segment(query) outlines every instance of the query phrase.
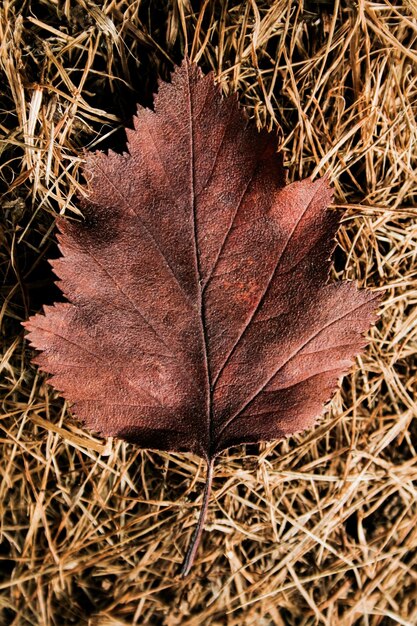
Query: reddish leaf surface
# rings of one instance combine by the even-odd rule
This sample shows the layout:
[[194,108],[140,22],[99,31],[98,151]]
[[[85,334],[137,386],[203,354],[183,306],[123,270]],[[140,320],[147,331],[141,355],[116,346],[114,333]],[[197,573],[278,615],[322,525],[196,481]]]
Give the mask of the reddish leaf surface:
[[49,307],[26,323],[32,345],[40,352],[35,362],[52,376],[49,381],[73,404],[74,413],[92,429],[153,449],[193,452],[207,459],[209,470],[203,512],[184,570],[188,571],[198,544],[208,500],[214,458],[231,445],[282,438],[313,425],[340,378],[366,343],[363,335],[373,319],[377,296],[350,283],[328,284],[328,273],[340,215],[326,208],[332,198],[327,179],[286,184],[281,154],[276,154],[276,140],[271,134],[256,131],[239,109],[236,97],[223,98],[211,75],[203,77],[197,67],[185,60],[169,82],[161,85],[155,100],[155,111],[140,109],[128,136],[128,154],[89,154],[85,170],[89,185],[89,198],[83,201],[84,224],[59,219],[61,258],[52,263],[68,302]]

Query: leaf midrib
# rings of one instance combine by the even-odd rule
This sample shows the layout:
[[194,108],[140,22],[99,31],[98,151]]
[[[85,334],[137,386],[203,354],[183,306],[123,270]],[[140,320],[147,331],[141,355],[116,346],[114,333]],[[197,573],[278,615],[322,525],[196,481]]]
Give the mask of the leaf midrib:
[[200,266],[200,260],[198,248],[196,212],[195,173],[194,129],[193,116],[193,108],[190,81],[189,67],[187,63],[187,87],[189,110],[190,159],[190,200],[192,215],[195,267],[197,287],[198,307],[198,315],[202,342],[203,358],[206,382],[205,391],[206,414],[205,414],[207,429],[207,449],[202,448],[208,463],[211,457],[211,449],[214,438],[213,437],[214,426],[212,412],[212,391],[210,377],[210,372],[208,358],[208,340],[206,332],[205,315],[203,301],[202,276]]

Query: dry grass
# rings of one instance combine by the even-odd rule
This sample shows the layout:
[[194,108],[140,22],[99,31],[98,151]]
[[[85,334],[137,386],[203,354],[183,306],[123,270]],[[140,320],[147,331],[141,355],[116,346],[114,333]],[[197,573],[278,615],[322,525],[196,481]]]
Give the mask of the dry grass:
[[[411,626],[417,623],[417,475],[416,444],[417,254],[416,187],[417,7],[415,0],[304,1],[270,0],[135,2],[108,0],[95,4],[89,0],[4,0],[0,13],[0,135],[2,314],[1,434],[0,625],[65,625],[118,626],[130,624],[193,625]],[[316,430],[273,444],[230,451],[218,465],[203,544],[189,580],[174,579],[195,522],[204,474],[198,458],[141,451],[118,441],[103,441],[82,430],[31,363],[19,321],[60,297],[45,259],[56,256],[54,217],[58,212],[74,217],[83,148],[123,148],[122,124],[129,124],[136,100],[149,105],[158,75],[166,78],[186,48],[205,70],[213,68],[226,92],[237,90],[259,125],[282,129],[290,178],[329,172],[336,190],[336,203],[347,209],[335,262],[335,275],[356,278],[373,289],[387,288],[380,321],[371,333],[373,339]]]

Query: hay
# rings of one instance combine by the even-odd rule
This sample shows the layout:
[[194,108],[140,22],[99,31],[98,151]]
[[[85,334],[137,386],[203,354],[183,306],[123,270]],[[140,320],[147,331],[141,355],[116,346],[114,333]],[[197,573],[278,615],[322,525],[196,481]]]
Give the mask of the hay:
[[[417,623],[417,486],[416,438],[417,258],[416,185],[417,11],[414,1],[370,1],[204,0],[199,8],[188,0],[166,2],[65,0],[4,0],[0,12],[0,145],[2,303],[1,443],[0,624],[120,626],[127,624],[196,625],[411,626]],[[217,467],[205,536],[191,577],[181,581],[174,579],[197,517],[204,475],[199,459],[186,455],[149,453],[117,441],[104,441],[81,429],[32,364],[19,321],[60,297],[46,259],[57,256],[54,221],[57,212],[76,219],[82,149],[124,148],[123,125],[129,124],[137,102],[149,104],[159,75],[165,79],[186,48],[205,70],[213,69],[225,92],[237,91],[258,125],[283,131],[283,148],[291,179],[328,173],[336,189],[335,204],[347,209],[335,258],[334,277],[355,278],[374,290],[386,289],[379,323],[370,332],[371,342],[315,430],[278,443],[231,450]]]

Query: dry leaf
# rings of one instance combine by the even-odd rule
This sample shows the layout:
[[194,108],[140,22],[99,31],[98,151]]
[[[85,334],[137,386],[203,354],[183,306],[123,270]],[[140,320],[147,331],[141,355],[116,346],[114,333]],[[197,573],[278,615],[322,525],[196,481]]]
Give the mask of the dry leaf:
[[73,404],[74,413],[92,429],[133,442],[145,448],[195,452],[208,462],[208,476],[199,523],[184,563],[183,574],[189,571],[202,532],[216,455],[232,445],[278,439],[312,426],[341,377],[366,342],[363,335],[373,319],[377,296],[350,283],[328,284],[330,259],[339,222],[338,212],[326,209],[332,197],[327,180],[307,180],[286,186],[281,154],[276,154],[276,139],[265,131],[259,132],[245,119],[235,97],[223,98],[211,75],[203,77],[197,67],[185,60],[170,82],[161,85],[155,100],[155,111],[140,109],[133,130],[128,130],[128,154],[88,154],[85,170],[91,195],[81,203],[85,224],[59,220],[61,258],[52,263],[68,302],[45,308],[45,315],[35,315],[26,324],[32,345],[41,352],[34,361],[52,376],[49,381]]

